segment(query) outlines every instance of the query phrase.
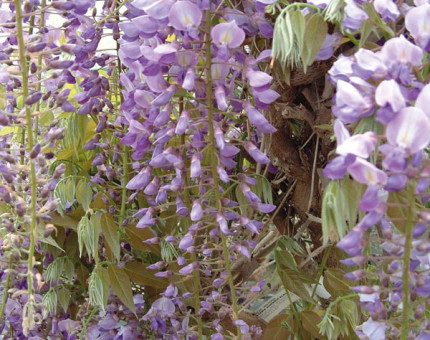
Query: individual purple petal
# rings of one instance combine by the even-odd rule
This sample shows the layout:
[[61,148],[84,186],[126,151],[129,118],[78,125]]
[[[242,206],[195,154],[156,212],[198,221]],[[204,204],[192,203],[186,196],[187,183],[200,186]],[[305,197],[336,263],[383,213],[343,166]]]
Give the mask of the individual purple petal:
[[196,262],[194,262],[180,269],[179,272],[182,275],[189,275],[193,273],[198,267],[198,263]]
[[149,182],[151,178],[152,170],[149,167],[142,169],[136,176],[127,183],[126,188],[129,190],[139,190],[146,186]]
[[248,78],[249,84],[251,87],[256,88],[261,88],[268,89],[265,87],[270,86],[270,85],[272,81],[272,77],[266,73],[261,71],[251,70],[246,73],[246,77]]
[[[270,88],[263,91],[254,91],[254,95],[257,100],[264,104],[270,104],[277,100],[280,96],[280,94]],[[257,102],[256,105],[257,107]]]
[[74,330],[78,327],[80,323],[78,321],[74,321],[70,319],[66,319],[58,322],[58,329],[62,332],[66,332],[69,334],[73,334]]
[[[131,18],[131,22],[145,38],[149,38],[153,37],[156,33],[159,26],[158,25],[158,21],[148,15],[143,15],[132,19]],[[121,29],[121,23],[119,23]]]
[[258,163],[262,164],[266,164],[270,163],[270,161],[265,154],[260,151],[252,142],[245,142],[244,145],[245,150],[249,153],[252,158]]
[[368,19],[368,15],[367,14],[363,9],[359,7],[355,1],[351,0],[347,0],[346,5],[344,9],[345,13],[345,17],[343,21],[342,20],[342,24],[345,28],[346,29],[350,31],[355,31],[360,29],[361,27],[362,22]]
[[139,221],[135,228],[137,228],[141,229],[153,226],[156,222],[156,219],[153,219],[153,215],[154,213],[153,208],[150,208],[145,214]]
[[[400,37],[389,39],[384,45],[381,50],[382,57],[386,65],[389,69],[398,63],[414,66],[421,65],[424,54],[423,50],[409,41],[402,35]],[[406,16],[407,19],[410,10]]]
[[242,29],[238,27],[235,21],[232,21],[228,23],[221,23],[212,28],[211,35],[212,40],[215,44],[220,45],[224,45],[230,48],[235,48],[240,46],[243,42],[245,38],[245,33]]
[[223,167],[218,165],[216,169],[220,180],[225,183],[229,183],[229,177],[227,173]]
[[223,215],[222,215],[218,213],[216,215],[216,221],[218,224],[222,233],[227,234],[229,233],[228,226],[227,222]]
[[385,156],[384,160],[383,160],[382,164],[384,168],[390,171],[397,172],[402,172],[406,169],[407,163],[407,155],[406,151],[402,148],[398,147],[394,147],[389,144],[383,144],[379,149]]
[[385,340],[386,338],[386,331],[389,327],[383,323],[375,321],[374,321],[370,318],[369,320],[362,324],[363,333],[369,338],[367,339],[378,340]]
[[224,133],[218,124],[214,123],[214,130],[215,138],[215,142],[219,150],[223,150],[225,147],[225,142]]
[[181,115],[178,121],[176,126],[175,133],[178,135],[183,135],[185,132],[188,126],[189,118],[189,112],[185,110],[183,111],[182,111]]
[[151,105],[158,107],[166,105],[176,92],[177,88],[177,86],[175,85],[171,85],[152,101]]
[[355,123],[358,119],[366,117],[373,113],[373,105],[371,101],[353,85],[349,83],[342,80],[337,81],[337,91],[335,99],[336,104],[333,108],[333,112],[335,116],[339,118],[342,122],[347,123]]
[[334,122],[334,130],[336,138],[337,144],[338,146],[344,143],[344,141],[345,141],[350,138],[350,133],[342,122],[338,119],[337,118]]
[[406,13],[405,20],[405,25],[408,30],[420,47],[429,52],[430,48],[430,28],[429,24],[430,16],[430,4],[426,3],[425,4],[411,9]]
[[225,111],[228,107],[228,105],[226,99],[225,91],[223,86],[219,85],[215,87],[214,93],[217,104],[217,106],[220,111]]
[[200,177],[201,173],[201,165],[199,157],[197,154],[193,154],[191,161],[190,172],[190,176],[191,178],[195,178]]
[[261,201],[259,197],[251,191],[250,187],[247,185],[243,183],[242,182],[239,186],[240,189],[244,195],[246,199],[250,202],[260,203]]
[[400,14],[400,12],[396,4],[391,0],[374,0],[373,4],[375,9],[380,15],[382,20],[386,22],[390,22],[395,21]]
[[182,87],[186,90],[189,91],[193,91],[195,86],[195,77],[196,77],[194,68],[193,67],[189,67],[186,72],[184,79],[182,83]]
[[315,61],[321,61],[330,59],[333,55],[335,48],[337,48],[340,44],[342,40],[342,35],[339,33],[335,33],[331,34],[327,34],[327,35],[319,52],[316,58],[315,57]]
[[362,243],[362,239],[364,232],[361,228],[354,227],[337,245],[338,248],[341,249],[348,254],[348,255],[353,256],[361,255],[363,250],[364,246]]
[[397,115],[387,126],[386,133],[387,139],[390,144],[401,147],[408,151],[411,154],[416,153],[428,146],[430,139],[430,121],[421,109],[414,107],[406,107],[400,111]]
[[334,180],[341,179],[346,175],[349,166],[355,162],[356,156],[352,155],[353,154],[349,154],[345,156],[340,156],[335,158],[329,162],[326,166],[323,171],[323,175],[327,178]]
[[390,80],[385,80],[380,83],[377,88],[375,94],[375,100],[378,105],[382,107],[388,105],[389,105],[394,112],[398,112],[406,106],[406,102],[398,83],[392,79]]
[[430,120],[430,84],[427,84],[420,92],[415,102],[415,107],[420,108],[427,116]]
[[276,206],[271,204],[255,203],[257,204],[251,203],[251,206],[260,212],[265,213],[269,213],[275,210],[276,208]]
[[370,185],[372,186],[368,186],[360,202],[359,208],[360,210],[365,212],[372,211],[377,208],[380,202],[378,192],[379,192],[379,188],[378,186],[374,186]]
[[164,272],[159,272],[154,274],[155,277],[163,278],[167,278],[172,276],[174,273],[171,271],[162,271]]
[[184,217],[187,217],[188,215],[188,209],[183,203],[182,199],[178,196],[176,199],[177,210],[176,211],[177,215]]
[[181,240],[178,246],[178,248],[184,251],[185,251],[190,247],[192,246],[193,242],[193,233],[189,232],[181,239]]
[[147,195],[156,195],[158,192],[161,181],[159,177],[154,177],[152,181],[148,184],[144,190],[144,193]]
[[276,130],[267,120],[262,113],[261,113],[257,110],[249,103],[245,103],[245,108],[249,121],[256,127],[259,132],[263,133],[267,133],[269,134],[275,132]]
[[372,164],[360,158],[356,158],[354,163],[348,167],[348,171],[354,179],[360,183],[370,185],[384,185],[387,181],[387,174],[376,167]]
[[341,155],[345,156],[349,154],[353,154],[353,155],[367,159],[376,147],[378,140],[374,133],[370,131],[368,131],[363,134],[358,134],[351,137],[347,139],[341,144],[337,146],[336,152]]
[[163,297],[157,300],[152,303],[152,308],[162,312],[167,315],[173,315],[175,312],[175,306],[173,302],[168,298]]
[[155,96],[150,92],[142,90],[136,90],[134,94],[134,99],[137,104],[143,108],[151,109],[151,103]]
[[200,9],[193,3],[189,1],[178,1],[170,8],[169,15],[169,22],[175,29],[180,30],[186,30],[192,27],[197,27],[200,25],[202,18],[202,13]]
[[199,201],[194,201],[190,215],[190,217],[193,222],[201,220],[203,217],[203,211]]
[[385,190],[389,192],[395,192],[402,191],[406,186],[407,180],[408,180],[407,176],[399,174],[389,175],[386,185],[384,187]]
[[173,4],[173,0],[134,0],[132,3],[134,7],[144,10],[146,14],[147,14],[155,19],[161,20],[167,18],[169,14],[170,9]]

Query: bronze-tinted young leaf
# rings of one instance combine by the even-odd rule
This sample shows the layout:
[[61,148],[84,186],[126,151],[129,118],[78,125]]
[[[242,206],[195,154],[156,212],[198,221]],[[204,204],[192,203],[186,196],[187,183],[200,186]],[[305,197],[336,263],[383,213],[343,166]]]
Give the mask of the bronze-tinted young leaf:
[[330,268],[325,271],[323,284],[327,291],[335,298],[346,295],[351,294],[351,291],[348,280],[344,278],[345,273],[343,270],[336,268]]
[[120,256],[120,247],[119,236],[116,224],[111,216],[107,214],[102,214],[100,221],[102,232],[108,247],[109,247],[115,259],[118,260]]
[[303,48],[301,52],[301,57],[303,64],[305,74],[307,66],[311,65],[315,59],[319,52],[326,38],[327,34],[328,28],[326,23],[320,14],[317,13],[307,18],[305,28],[303,43]]
[[325,339],[327,338],[320,334],[318,326],[317,326],[322,320],[315,312],[306,310],[300,313],[300,318],[303,328],[307,331],[316,339]]
[[145,286],[149,286],[157,288],[165,288],[168,284],[168,280],[163,278],[158,278],[154,276],[155,272],[152,270],[145,269],[149,265],[147,264],[136,261],[128,262],[124,269],[131,280],[137,284]]
[[126,234],[130,240],[130,245],[135,249],[145,252],[150,252],[158,255],[159,257],[161,254],[160,245],[153,245],[142,243],[146,240],[154,237],[153,233],[147,228],[143,229],[139,229],[134,226],[136,225],[129,225],[125,230]]
[[281,325],[282,322],[288,322],[289,318],[287,315],[278,315],[267,324],[263,331],[262,340],[282,340],[289,339],[289,338],[291,334],[286,328]]
[[311,303],[316,302],[312,298],[310,293],[305,284],[310,284],[314,282],[310,277],[303,272],[298,270],[294,270],[286,268],[282,270],[278,270],[278,273],[286,290],[287,290],[295,294],[305,301]]
[[91,204],[92,208],[101,210],[106,209],[106,206],[102,198],[103,194],[102,193],[98,193],[94,198],[94,200]]
[[108,269],[109,278],[111,287],[114,292],[117,296],[124,304],[126,306],[136,315],[135,306],[134,306],[132,289],[129,276],[127,274],[124,269],[118,267],[112,264],[111,264]]
[[78,202],[78,203],[82,205],[84,211],[87,211],[92,200],[93,193],[91,188],[90,187],[86,182],[81,180],[77,185],[76,190],[76,198]]

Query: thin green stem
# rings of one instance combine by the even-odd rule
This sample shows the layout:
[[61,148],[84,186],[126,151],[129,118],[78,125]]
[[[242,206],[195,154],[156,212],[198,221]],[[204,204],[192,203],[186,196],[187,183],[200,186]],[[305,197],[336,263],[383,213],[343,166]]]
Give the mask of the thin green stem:
[[94,307],[91,312],[87,319],[86,319],[84,324],[83,325],[80,335],[79,339],[82,340],[84,339],[84,336],[89,323],[94,316],[94,315],[98,308],[96,307]]
[[[31,301],[33,292],[32,289],[33,282],[32,277],[33,261],[36,237],[36,189],[36,182],[35,165],[33,160],[29,159],[30,165],[31,202],[30,212],[31,214],[30,237],[30,243],[29,247],[27,276],[28,292],[28,300]],[[15,8],[18,45],[19,47],[19,57],[21,66],[22,80],[22,86],[23,102],[28,97],[29,93],[27,62],[25,52],[24,32],[23,27],[23,20],[20,0],[14,0]],[[27,128],[27,137],[28,141],[27,146],[28,153],[30,153],[34,146],[32,119],[31,111],[29,106],[24,104],[25,105],[25,109]],[[31,326],[31,316],[28,317],[28,326]]]
[[[119,225],[121,226],[125,219],[126,206],[127,198],[127,190],[126,186],[128,183],[128,165],[129,151],[127,146],[123,144],[123,153],[122,157],[123,169],[123,177],[121,202],[120,217],[120,221]],[[121,65],[121,61],[119,57],[119,52],[120,46],[117,40],[116,45],[117,57],[118,85],[120,96],[120,104],[122,106],[123,98],[121,90],[121,85],[119,80],[120,78],[122,66]],[[119,18],[117,15],[117,19],[119,23]],[[121,5],[118,6],[117,9],[119,9]]]
[[[42,81],[41,83],[42,78],[42,74],[43,73],[39,72],[42,68],[43,55],[39,53],[38,60],[38,66],[37,68],[38,74],[37,76],[38,80],[36,88],[36,91],[39,92],[41,91]],[[46,0],[42,0],[41,3],[40,15],[39,32],[40,33],[45,25],[45,14]],[[38,127],[39,125],[40,106],[40,102],[39,101],[36,105],[36,112],[39,112],[39,113],[35,118],[35,140],[37,137]]]
[[120,10],[127,2],[128,1],[124,0],[121,4],[117,5],[117,6],[113,12],[112,12],[108,15],[99,21],[96,22],[95,25],[99,25],[105,22],[113,17],[118,15]]
[[11,277],[10,270],[12,266],[12,254],[10,254],[9,257],[8,267],[9,271],[7,275],[6,281],[3,292],[3,298],[0,313],[0,325],[3,321],[3,318],[5,310],[7,299],[8,301],[8,293],[10,282]]
[[410,258],[412,247],[412,233],[414,226],[415,204],[415,199],[414,194],[416,186],[412,185],[408,188],[409,192],[409,201],[410,205],[408,217],[406,225],[405,236],[405,249],[403,259],[403,304],[402,327],[401,340],[405,340],[408,338],[410,305],[409,277],[410,263]]
[[[209,9],[206,13],[206,20],[205,18],[206,25],[205,29],[206,33],[205,41],[206,57],[206,99],[208,107],[209,143],[211,157],[211,165],[214,189],[215,193],[217,209],[218,213],[222,213],[221,197],[222,198],[219,188],[219,180],[217,170],[217,162],[216,151],[215,136],[213,122],[213,98],[212,94],[213,88],[211,70],[212,63],[211,54],[211,10]],[[229,280],[229,284],[233,308],[233,319],[238,319],[238,308],[234,284],[232,275],[226,236],[225,234],[221,232],[222,243],[225,262]],[[242,340],[240,328],[238,325],[237,330],[238,340]],[[210,7],[212,2],[210,1]]]
[[[200,275],[199,270],[195,270],[193,273],[194,290],[195,308],[196,314],[199,315],[200,308]],[[188,210],[191,211],[191,201],[189,191],[190,184],[189,175],[189,171],[185,175],[184,203]],[[197,318],[199,340],[203,339],[203,324],[200,315]],[[185,168],[189,169],[189,165],[187,161],[186,148],[184,147],[182,149],[182,156],[184,160],[185,164]],[[182,99],[179,103],[179,115],[184,109],[184,103]],[[187,232],[191,222],[189,215],[186,220],[186,228]],[[185,146],[185,133],[181,137],[181,145]],[[196,254],[192,254],[192,261],[197,263],[197,258]]]
[[319,281],[324,271],[326,263],[332,250],[334,246],[335,245],[331,245],[324,254],[323,258],[318,274],[315,287],[314,288],[312,293],[311,298],[314,299],[317,289],[319,285]]

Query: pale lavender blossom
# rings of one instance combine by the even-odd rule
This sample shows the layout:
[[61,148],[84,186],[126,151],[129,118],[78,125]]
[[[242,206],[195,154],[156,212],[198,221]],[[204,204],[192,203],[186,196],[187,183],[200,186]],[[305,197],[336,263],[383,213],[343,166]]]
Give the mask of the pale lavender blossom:
[[429,23],[430,19],[430,4],[426,3],[408,11],[405,17],[405,25],[408,30],[419,46],[428,52],[430,51],[430,27]]

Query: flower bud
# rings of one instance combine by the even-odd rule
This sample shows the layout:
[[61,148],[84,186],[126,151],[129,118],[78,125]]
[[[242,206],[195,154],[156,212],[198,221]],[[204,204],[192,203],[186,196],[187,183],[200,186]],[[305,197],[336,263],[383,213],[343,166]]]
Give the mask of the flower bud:
[[56,230],[55,226],[51,224],[46,224],[44,232],[44,237],[46,238],[50,236],[54,230]]
[[29,157],[30,155],[30,159],[32,159],[36,158],[39,154],[41,150],[41,146],[39,143],[35,145],[31,151]]

